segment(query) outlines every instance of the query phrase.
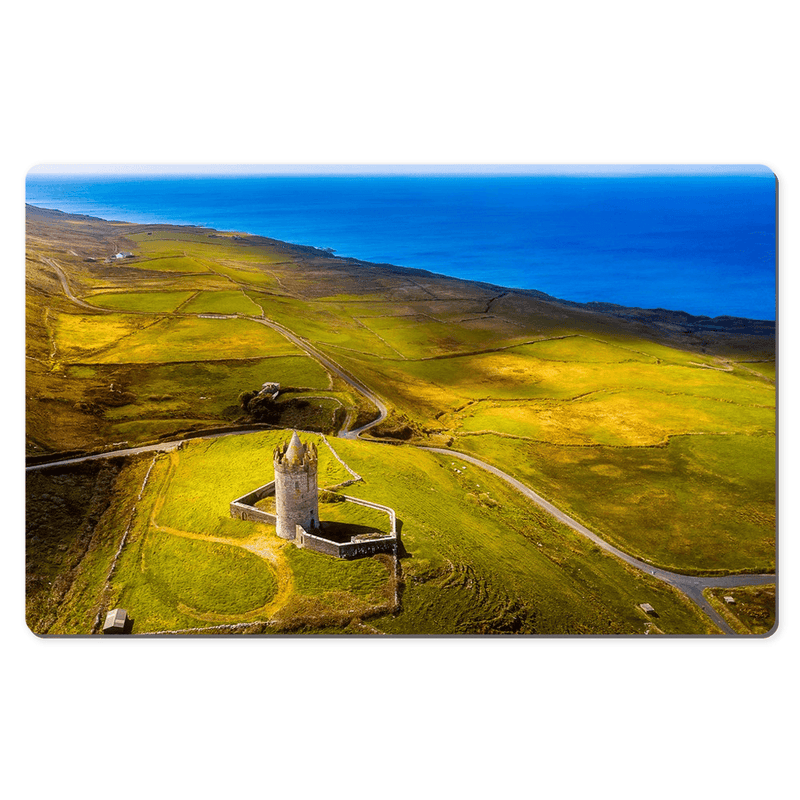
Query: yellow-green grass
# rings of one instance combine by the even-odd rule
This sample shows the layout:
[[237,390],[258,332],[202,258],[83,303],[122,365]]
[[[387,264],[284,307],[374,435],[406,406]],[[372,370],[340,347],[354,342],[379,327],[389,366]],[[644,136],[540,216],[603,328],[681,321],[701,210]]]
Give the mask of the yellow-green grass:
[[617,363],[629,361],[653,363],[658,360],[656,356],[638,348],[636,342],[626,346],[577,334],[561,338],[543,339],[533,344],[525,351],[534,355],[539,359],[553,361],[604,363]]
[[181,255],[172,256],[166,255],[136,261],[135,266],[140,269],[152,270],[162,272],[195,273],[206,273],[210,271],[207,262],[194,258]]
[[454,447],[506,470],[610,542],[637,557],[661,567],[689,573],[740,572],[771,572],[775,565],[775,502],[774,435],[704,435],[672,437],[667,445],[652,447],[563,446],[487,435],[457,437]]
[[276,264],[289,261],[291,257],[285,253],[278,252],[267,246],[256,246],[238,242],[229,237],[211,238],[207,234],[191,233],[183,231],[153,231],[152,235],[136,234],[126,237],[136,243],[136,248],[139,253],[152,257],[160,255],[192,257],[201,260],[225,260],[248,263]]
[[[666,633],[707,633],[714,629],[687,600],[664,584],[617,561],[532,506],[501,480],[470,466],[457,472],[449,457],[366,442],[334,440],[339,454],[366,479],[346,492],[395,507],[402,525],[404,587],[401,612],[372,619],[374,627],[394,633],[645,633],[650,622],[636,607],[649,601],[658,611],[657,629]],[[138,509],[106,602],[130,610],[138,632],[186,628],[236,620],[274,597],[272,567],[234,545],[253,535],[269,535],[267,526],[229,518],[229,501],[271,478],[271,451],[289,432],[274,432],[187,443],[173,458],[161,455],[139,500],[145,460],[118,485],[119,498],[110,506],[107,558],[124,530],[133,501]],[[388,604],[388,564],[373,558],[348,563],[308,551],[295,551],[289,544],[284,551],[293,574],[294,596],[280,620],[290,626],[293,616],[305,623],[316,614],[324,625],[333,611],[345,617]],[[109,561],[98,560],[93,580],[82,579],[82,605],[72,602],[60,625],[60,632],[84,632],[91,608],[96,608]],[[316,436],[323,484],[339,482],[347,474]],[[190,539],[186,536],[223,537],[229,544]]]
[[359,317],[359,321],[373,331],[406,358],[421,358],[463,351],[472,351],[515,343],[531,338],[520,328],[505,329],[501,332],[492,328],[497,322],[491,318],[471,325],[463,324],[446,324],[435,320],[425,315],[408,316]]
[[[757,586],[747,586],[732,588],[713,588],[704,590],[704,594],[711,604],[726,619],[736,633],[745,634],[764,635],[774,631],[776,620],[776,587],[774,583]],[[734,598],[734,604],[729,604],[723,599],[727,596]]]
[[740,362],[739,367],[745,369],[756,372],[773,381],[776,379],[776,364],[773,360],[772,362]]
[[474,399],[489,397],[501,398],[550,397],[564,399],[603,389],[653,389],[764,405],[774,403],[774,389],[757,377],[662,361],[658,363],[630,360],[609,364],[581,360],[579,340],[574,342],[576,351],[572,360],[550,360],[539,357],[542,345],[536,344],[495,353],[408,363],[396,367],[397,372],[405,372],[420,381],[435,383],[457,392],[462,396]]
[[[31,455],[51,451],[59,452],[90,447],[100,447],[107,442],[106,436],[101,424],[91,413],[76,408],[75,403],[52,397],[31,397],[26,402],[26,452]],[[29,389],[34,385],[29,376],[28,381]]]
[[119,420],[111,420],[105,423],[103,429],[107,440],[115,443],[123,442],[127,445],[131,445],[178,436],[183,433],[199,430],[212,429],[219,426],[219,421],[214,419],[193,417],[183,417],[177,416],[162,419],[154,418]]
[[86,301],[99,307],[118,310],[160,312],[170,312],[175,310],[194,294],[190,291],[171,291],[165,292],[150,291],[146,292],[121,292],[97,294],[87,297]]
[[[230,290],[231,284],[226,278],[212,271],[206,273],[172,272],[161,272],[154,270],[138,270],[138,274],[133,275],[130,267],[117,275],[112,271],[107,271],[100,275],[94,275],[80,286],[74,285],[76,294],[84,298],[85,302],[93,304],[92,295],[107,294],[129,294],[133,290],[140,293],[178,291],[186,292]],[[98,308],[102,307],[98,304],[94,304]]]
[[[583,362],[576,360],[572,362],[545,360],[536,356],[540,344],[492,353],[419,361],[389,361],[348,352],[337,353],[337,359],[404,414],[424,425],[441,424],[441,415],[461,408],[470,400],[573,400],[597,391],[615,399],[606,402],[633,407],[636,403],[664,405],[672,416],[685,414],[679,407],[683,404],[713,418],[724,418],[722,430],[729,430],[739,417],[763,419],[775,403],[774,387],[756,376],[742,372],[733,373],[673,362],[628,361],[626,353],[617,351],[625,360],[618,363]],[[702,399],[722,400],[726,405],[718,408]],[[654,423],[658,423],[657,414],[651,414]]]
[[[326,502],[324,494],[320,499],[319,512],[321,522],[347,526],[357,526],[365,530],[354,531],[354,533],[364,532],[368,529],[372,531],[389,534],[391,530],[391,522],[387,513],[379,510],[366,507],[350,502]],[[347,486],[336,494],[347,493]]]
[[232,291],[202,292],[185,304],[181,310],[184,313],[208,313],[231,314],[241,314],[253,316],[261,316],[261,310],[248,296],[239,291]]
[[168,226],[141,233],[125,234],[128,240],[138,243],[138,249],[165,249],[165,242],[180,243],[205,243],[210,241],[207,233],[192,230],[186,226],[179,228]]
[[[187,627],[187,620],[175,617],[176,610],[193,619],[201,618],[191,611],[206,613],[204,625],[214,621],[208,614],[234,615],[252,610],[271,599],[256,591],[258,602],[248,608],[245,595],[229,586],[230,581],[262,580],[261,573],[248,567],[249,578],[240,579],[230,562],[234,552],[251,556],[235,545],[255,535],[283,544],[270,526],[229,518],[229,504],[234,498],[272,479],[272,452],[275,445],[287,440],[290,431],[275,432],[188,443],[178,452],[174,464],[167,470],[167,458],[153,472],[142,502],[147,509],[164,502],[153,518],[157,528],[147,526],[142,545],[129,547],[124,559],[127,571],[120,567],[120,582],[129,588],[121,596],[134,615],[146,616],[148,629]],[[376,603],[384,603],[389,573],[384,563],[369,558],[349,563],[318,554],[299,554],[285,552],[296,588],[294,601],[320,596],[321,605],[315,612],[346,611],[355,604],[360,614]],[[351,478],[320,438],[303,434],[304,441],[314,441],[319,448],[320,484],[333,485]],[[176,530],[190,536],[226,538],[227,555],[196,547],[176,543]],[[306,617],[311,609],[306,602],[295,602],[281,617],[282,624],[290,624],[293,617]],[[178,558],[182,559],[184,570],[202,573],[202,586],[177,574]],[[168,548],[165,558],[154,562],[149,547]],[[137,573],[133,562],[140,563]]]
[[[220,543],[185,538],[156,530],[149,530],[141,555],[141,563],[144,579],[168,604],[179,608],[183,606],[194,611],[228,614],[245,613],[265,605],[274,597],[277,587],[273,571],[264,560],[242,548]],[[141,604],[137,611],[142,614]]]
[[351,318],[341,317],[322,307],[291,298],[260,294],[253,294],[254,299],[262,306],[267,317],[286,325],[294,332],[319,345],[333,345],[337,347],[396,359],[400,356],[372,332]]
[[[666,633],[699,633],[712,631],[697,611],[672,589],[623,565],[535,509],[502,482],[480,471],[456,473],[446,457],[371,443],[334,440],[338,453],[365,478],[365,483],[347,487],[347,493],[396,507],[402,526],[402,540],[408,555],[403,561],[405,584],[401,614],[376,618],[371,624],[392,633],[467,633],[512,631],[550,633],[644,633],[648,621],[636,610],[639,602],[651,602],[659,611],[658,627]],[[155,524],[200,534],[232,537],[232,529],[241,526],[245,537],[255,524],[229,519],[229,500],[270,479],[272,446],[286,438],[286,431],[188,443],[178,454],[178,462],[166,486],[154,474],[146,492],[145,505],[160,495],[165,499]],[[318,598],[317,610],[362,613],[348,598],[360,598],[365,603],[379,603],[385,597],[387,569],[370,558],[348,563],[308,551],[294,552],[290,546],[286,552],[294,575],[296,598]],[[320,442],[321,484],[332,484],[349,477]],[[152,601],[132,594],[127,597],[132,609]],[[309,603],[290,606],[301,618],[309,613]],[[213,584],[218,579],[210,574],[206,583]]]
[[267,356],[292,355],[302,351],[278,333],[268,327],[240,319],[223,319],[179,318],[163,320],[154,325],[132,335],[119,346],[106,351],[93,361],[101,363],[125,363],[170,362],[240,358],[255,358]]
[[151,323],[148,319],[136,316],[128,316],[120,314],[82,314],[50,313],[55,333],[56,357],[65,360],[78,360],[90,354],[114,344]]
[[657,444],[670,435],[681,433],[713,433],[722,432],[755,433],[775,431],[775,408],[744,405],[712,399],[667,394],[651,390],[629,390],[616,392],[597,392],[570,402],[488,401],[475,403],[462,412],[442,419],[448,426],[459,432],[491,431],[562,444],[601,444],[623,446],[639,446]]
[[213,267],[214,271],[229,278],[236,283],[246,285],[254,286],[259,288],[270,287],[277,287],[278,282],[274,276],[257,268],[261,265],[254,265],[254,268],[246,269],[238,268],[228,263],[215,262]]
[[[203,535],[203,531],[178,533],[154,528],[150,522],[170,475],[170,458],[164,455],[156,459],[145,490],[141,493],[141,480],[127,483],[128,491],[135,498],[136,512],[112,580],[104,596],[106,607],[125,607],[134,621],[134,632],[141,633],[203,627],[231,621],[255,611],[273,598],[277,585],[272,565],[236,545],[223,521],[216,532],[232,541],[225,543],[187,538],[187,534]],[[243,523],[235,528],[245,537],[253,534],[257,527],[254,523]],[[121,538],[124,521],[118,521],[116,535]]]
[[309,597],[322,598],[332,595],[335,601],[344,593],[375,604],[380,602],[387,583],[387,569],[385,564],[378,560],[370,558],[348,561],[338,559],[295,547],[289,547],[286,551],[287,558],[294,574],[296,594]]
[[669,587],[619,562],[533,506],[504,482],[479,469],[440,456],[404,447],[336,440],[337,451],[366,481],[347,488],[347,493],[394,507],[402,524],[404,590],[401,613],[370,621],[374,626],[393,633],[469,633],[492,632],[583,633],[644,633],[647,621],[636,605],[648,601],[659,610],[658,628],[667,633],[704,633],[713,630],[696,609]]
[[[71,364],[54,373],[38,362],[29,360],[27,376],[27,433],[29,438],[59,451],[125,441],[133,444],[188,430],[218,427],[241,419],[244,413],[237,399],[242,392],[258,390],[265,381],[277,381],[285,388],[302,388],[304,392],[292,392],[285,397],[297,399],[308,393],[314,396],[331,394],[348,407],[353,405],[353,399],[345,392],[328,392],[329,376],[319,363],[298,351],[299,355],[238,361],[192,362],[173,364]],[[306,409],[294,409],[298,422],[309,422],[315,415],[325,424],[322,429],[329,430],[334,412],[341,407],[338,402],[312,400]],[[41,449],[31,444],[31,453]]]
[[329,398],[316,395],[306,398],[303,394],[293,393],[277,397],[275,408],[278,415],[272,424],[282,427],[303,430],[320,431],[324,433],[336,433],[341,427],[347,415],[346,407],[342,401],[336,398]]
[[329,383],[329,375],[319,363],[303,353],[295,355],[239,361],[191,362],[175,364],[95,365],[70,368],[70,376],[78,380],[75,370],[79,369],[83,377],[117,382],[130,394],[132,402],[123,406],[107,409],[105,419],[118,419],[169,414],[201,414],[205,417],[234,418],[243,414],[237,399],[242,392],[259,390],[264,382],[279,382],[284,389],[292,387],[312,390],[325,390]]
[[[156,522],[182,530],[211,533],[230,518],[229,505],[232,500],[274,479],[273,452],[275,446],[289,439],[290,431],[271,431],[262,433],[188,442],[179,453],[179,461],[165,494],[165,501]],[[319,436],[310,434],[301,434],[301,440],[317,444],[319,457],[319,482],[321,486],[332,486],[350,479],[350,475],[332,455]]]

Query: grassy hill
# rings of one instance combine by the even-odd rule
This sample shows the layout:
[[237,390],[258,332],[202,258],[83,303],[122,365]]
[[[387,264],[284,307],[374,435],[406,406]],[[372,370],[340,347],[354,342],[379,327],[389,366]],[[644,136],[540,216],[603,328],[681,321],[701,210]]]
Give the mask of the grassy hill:
[[[394,609],[395,578],[391,557],[381,556],[348,562],[295,547],[277,537],[272,526],[230,519],[228,504],[232,499],[272,478],[272,448],[289,434],[277,431],[185,443],[177,452],[135,461],[122,467],[106,497],[106,511],[96,520],[89,542],[58,602],[48,604],[46,591],[30,609],[30,626],[47,633],[89,632],[101,606],[127,608],[139,633],[251,622],[271,622],[254,628],[259,632],[314,629],[343,630],[356,618],[386,633],[643,633],[653,626],[665,633],[708,633],[714,629],[684,597],[655,579],[623,564],[529,504],[502,481],[478,469],[451,462],[446,456],[370,442],[334,440],[335,450],[364,480],[345,489],[349,494],[394,506],[400,520],[403,549],[400,611]],[[320,486],[333,486],[351,477],[322,441],[318,440]],[[49,551],[74,538],[61,520],[48,531],[49,550],[32,549],[31,572],[42,572]],[[31,476],[30,488],[54,493],[59,467]],[[340,522],[349,519],[342,503],[321,503],[320,519]],[[105,582],[117,540],[127,525],[128,535],[112,578]],[[658,620],[649,620],[636,606],[649,601],[659,612]],[[355,508],[351,522],[362,523],[363,510]]]
[[[335,442],[365,477],[372,498],[399,509],[408,551],[402,614],[369,623],[386,631],[571,630],[642,630],[632,599],[641,588],[614,559],[587,550],[565,530],[543,536],[555,522],[535,514],[500,483],[487,493],[448,480],[438,486],[446,458],[384,443],[443,446],[469,453],[505,470],[623,550],[656,565],[694,574],[773,571],[775,562],[775,327],[765,323],[559,301],[537,292],[513,290],[385,265],[372,265],[273,240],[193,228],[112,223],[29,208],[27,260],[27,438],[29,456],[167,439],[189,431],[252,422],[238,398],[271,380],[284,388],[267,421],[271,425],[334,433],[349,419],[351,428],[376,417],[377,410],[339,376],[265,322],[276,322],[306,341],[377,393],[390,413],[362,442]],[[316,555],[292,550],[285,561],[297,567],[289,596],[280,596],[281,581],[262,563],[252,585],[253,608],[236,596],[217,602],[187,585],[170,599],[158,594],[153,571],[147,624],[184,627],[199,623],[186,609],[217,619],[268,608],[285,598],[286,621],[336,619],[345,605],[367,614],[385,602],[387,566],[317,565]],[[230,529],[221,542],[159,543],[153,537],[144,560],[160,569],[216,551],[235,571],[250,561],[226,556]],[[337,598],[298,594],[304,570],[323,575],[344,594]],[[126,466],[116,484],[115,507],[134,491],[139,467]],[[699,631],[692,610],[670,613],[669,630]],[[362,593],[347,590],[349,570]],[[426,527],[441,508],[441,525]],[[168,469],[161,458],[152,474]],[[568,542],[569,558],[556,544]],[[212,460],[203,471],[222,468]]]

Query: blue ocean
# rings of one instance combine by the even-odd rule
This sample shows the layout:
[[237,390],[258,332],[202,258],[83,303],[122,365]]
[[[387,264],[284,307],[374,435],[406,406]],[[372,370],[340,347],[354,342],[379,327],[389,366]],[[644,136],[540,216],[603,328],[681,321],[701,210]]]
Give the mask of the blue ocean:
[[29,174],[25,199],[32,205],[115,220],[195,225],[258,234],[294,243],[333,249],[337,255],[428,270],[433,272],[510,287],[540,290],[555,297],[581,302],[600,301],[647,308],[664,308],[711,316],[725,315],[775,320],[775,178],[765,170],[763,174],[719,175],[580,176],[576,175],[316,176],[312,175],[162,176]]

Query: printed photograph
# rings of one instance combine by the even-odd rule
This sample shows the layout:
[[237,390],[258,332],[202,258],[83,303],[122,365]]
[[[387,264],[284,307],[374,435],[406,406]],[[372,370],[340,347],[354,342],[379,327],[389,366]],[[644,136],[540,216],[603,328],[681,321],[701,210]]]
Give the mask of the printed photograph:
[[291,166],[287,165],[40,165],[26,180],[26,624],[38,636],[595,636],[768,637],[776,628],[776,261],[778,185],[772,170],[760,165]]

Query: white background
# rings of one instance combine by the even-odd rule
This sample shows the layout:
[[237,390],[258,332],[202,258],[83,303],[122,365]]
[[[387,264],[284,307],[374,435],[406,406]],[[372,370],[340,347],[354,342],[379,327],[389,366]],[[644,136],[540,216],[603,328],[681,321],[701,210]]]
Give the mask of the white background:
[[[512,2],[301,2],[260,5],[236,2],[43,2],[6,9],[1,47],[4,87],[2,211],[8,353],[5,526],[2,565],[4,771],[0,780],[12,797],[520,797],[788,797],[796,791],[797,551],[792,485],[797,480],[788,447],[796,428],[788,401],[796,386],[793,358],[798,159],[796,30],[788,2]],[[251,640],[39,640],[26,630],[23,619],[23,208],[25,172],[44,163],[764,163],[781,178],[781,625],[768,640]]]

